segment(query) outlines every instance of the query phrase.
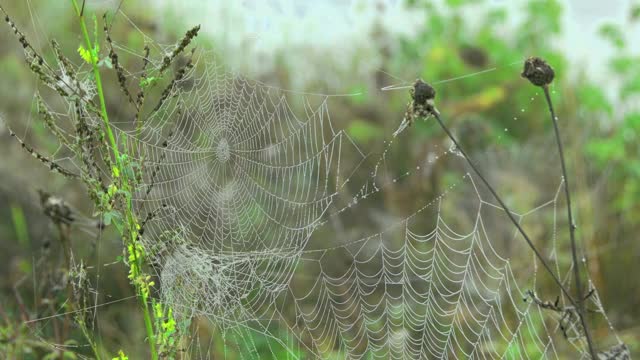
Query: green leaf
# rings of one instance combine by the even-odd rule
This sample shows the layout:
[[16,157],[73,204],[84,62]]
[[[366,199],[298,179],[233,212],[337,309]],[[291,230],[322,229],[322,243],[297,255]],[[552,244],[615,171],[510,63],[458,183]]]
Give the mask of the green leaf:
[[624,75],[635,69],[636,71],[640,71],[640,59],[635,57],[627,56],[618,56],[613,58],[610,62],[610,67],[619,75]]
[[530,0],[527,4],[528,13],[529,17],[525,23],[526,28],[522,30],[529,30],[538,28],[542,28],[551,33],[556,34],[560,32],[561,28],[561,22],[563,10],[562,4],[556,0]]
[[624,101],[628,98],[633,95],[640,94],[640,73],[638,75],[629,79],[625,81],[620,91],[620,96]]
[[68,351],[64,351],[63,355],[63,359],[75,360],[79,358],[77,356],[74,352]]
[[123,195],[127,198],[131,198],[131,193],[129,191],[120,189],[120,190],[117,191],[117,193]]
[[28,246],[29,244],[28,228],[22,207],[16,204],[11,204],[11,214],[14,228],[18,242],[23,246]]
[[603,111],[610,115],[613,113],[613,107],[609,101],[600,87],[594,85],[588,84],[583,85],[585,86],[580,86],[577,91],[580,101],[580,105],[585,109],[590,112],[598,112]]
[[129,359],[128,356],[126,356],[122,350],[119,350],[118,355],[117,357],[112,358],[112,360],[127,360]]
[[640,3],[633,5],[633,6],[630,12],[630,20],[633,22],[638,21],[640,18]]
[[613,24],[604,24],[599,28],[599,33],[604,39],[609,41],[615,48],[621,49],[625,47],[625,42],[624,35],[620,28]]
[[640,135],[640,113],[638,112],[633,112],[628,114],[624,116],[623,122],[625,127],[630,129],[633,130]]
[[126,175],[128,179],[134,179],[136,178],[136,174],[140,171],[141,168],[138,162],[130,162],[125,168],[125,175]]
[[82,45],[81,44],[77,50],[82,59],[86,62],[90,64],[92,63],[92,59],[91,52],[88,50]]
[[459,7],[468,3],[471,3],[471,1],[467,0],[446,0],[447,5],[448,5],[453,8]]
[[594,140],[588,143],[586,147],[587,153],[592,156],[597,163],[602,166],[606,166],[610,162],[624,159],[625,153],[624,144],[616,138],[610,138],[608,139]]
[[139,86],[142,88],[146,88],[155,85],[159,79],[160,78],[156,77],[150,76],[151,77],[142,78],[140,81]]
[[384,137],[384,132],[381,127],[377,125],[367,121],[358,119],[351,122],[350,126],[348,127],[347,132],[356,142],[366,142],[375,139]]
[[113,223],[115,224],[116,221],[122,222],[122,217],[120,213],[117,211],[114,210],[106,212],[103,215],[103,223],[106,227]]
[[103,67],[105,67],[109,69],[113,69],[113,65],[111,59],[108,57],[104,57],[106,58],[102,58],[98,63],[98,66]]

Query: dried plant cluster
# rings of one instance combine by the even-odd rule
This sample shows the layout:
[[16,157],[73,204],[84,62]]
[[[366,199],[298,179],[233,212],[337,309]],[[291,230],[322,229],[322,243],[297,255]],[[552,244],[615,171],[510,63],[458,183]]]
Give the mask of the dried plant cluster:
[[[170,329],[166,326],[173,321],[171,309],[164,307],[151,298],[150,291],[154,284],[147,272],[149,266],[139,239],[144,232],[144,227],[157,211],[139,215],[132,207],[132,194],[144,186],[145,196],[151,192],[160,164],[147,165],[143,160],[136,162],[131,159],[144,159],[144,154],[135,154],[135,144],[127,144],[126,139],[116,139],[109,118],[102,83],[101,73],[114,72],[122,95],[132,107],[131,122],[138,130],[144,123],[144,119],[161,109],[163,104],[180,91],[178,84],[194,65],[192,59],[196,48],[188,49],[201,27],[190,29],[172,49],[156,60],[152,59],[149,46],[144,46],[141,67],[132,72],[125,69],[110,34],[111,27],[105,14],[102,18],[102,35],[98,30],[98,19],[93,18],[94,31],[92,40],[85,25],[84,3],[80,9],[76,1],[72,0],[86,43],[77,50],[85,63],[77,65],[65,55],[57,41],[50,41],[56,63],[49,63],[35,48],[5,10],[0,7],[6,22],[23,48],[26,63],[43,88],[52,90],[57,99],[68,107],[68,114],[59,114],[44,102],[45,95],[39,92],[34,96],[39,118],[61,146],[71,152],[74,166],[60,163],[28,144],[9,128],[9,134],[16,139],[22,148],[54,172],[69,178],[78,179],[85,185],[98,217],[98,229],[114,224],[122,237],[126,254],[123,258],[129,269],[129,279],[134,286],[143,310],[151,356],[155,359],[164,354],[175,354],[178,344],[175,326]],[[90,299],[96,293],[91,288],[84,263],[73,260],[68,227],[74,222],[74,216],[65,201],[41,191],[41,202],[46,214],[57,227],[64,252],[66,272],[62,286],[68,289],[67,309],[75,314],[75,321],[89,342],[96,357],[101,358],[89,329],[92,317]],[[146,102],[157,92],[161,93],[155,104],[147,106]],[[101,38],[107,44],[108,54],[104,55],[100,47]],[[167,83],[163,89],[154,89],[161,83]],[[161,145],[167,146],[168,137]],[[181,60],[186,53],[186,61]]]

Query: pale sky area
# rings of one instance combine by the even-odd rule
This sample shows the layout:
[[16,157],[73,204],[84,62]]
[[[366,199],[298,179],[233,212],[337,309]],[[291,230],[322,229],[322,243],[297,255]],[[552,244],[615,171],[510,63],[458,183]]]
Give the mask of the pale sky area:
[[[218,1],[202,0],[155,0],[156,6],[190,23],[201,23],[206,34],[215,39],[219,50],[223,50],[230,63],[255,73],[268,72],[276,60],[275,54],[283,50],[294,55],[287,57],[287,64],[298,70],[296,79],[301,85],[319,74],[336,91],[340,91],[340,77],[331,78],[331,71],[308,71],[309,67],[320,70],[323,65],[332,69],[351,68],[354,61],[358,61],[358,76],[365,76],[378,67],[378,59],[373,45],[367,41],[374,25],[381,26],[393,35],[410,35],[422,25],[422,14],[409,11],[402,0],[261,0]],[[613,50],[608,44],[597,35],[597,30],[602,23],[609,22],[624,24],[630,44],[637,52],[640,48],[640,40],[634,43],[631,39],[640,39],[640,26],[631,27],[628,23],[628,10],[634,0],[565,0],[564,5],[564,39],[556,45],[576,64],[585,65],[596,78],[602,75],[604,63]],[[509,21],[516,24],[523,15],[521,10],[526,1],[489,0],[480,6],[506,6],[509,10]],[[384,12],[379,9],[384,5]]]

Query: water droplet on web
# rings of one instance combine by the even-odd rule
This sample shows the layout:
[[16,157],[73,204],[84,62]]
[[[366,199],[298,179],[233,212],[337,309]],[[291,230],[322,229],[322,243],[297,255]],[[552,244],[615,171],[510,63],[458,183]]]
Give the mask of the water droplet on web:
[[504,128],[504,131],[507,132],[508,130],[508,128]]
[[522,107],[521,112],[524,113],[525,111],[524,107],[523,109]]
[[464,156],[455,145],[456,144],[451,144],[453,145],[449,148],[449,152],[455,155],[460,157],[464,157]]

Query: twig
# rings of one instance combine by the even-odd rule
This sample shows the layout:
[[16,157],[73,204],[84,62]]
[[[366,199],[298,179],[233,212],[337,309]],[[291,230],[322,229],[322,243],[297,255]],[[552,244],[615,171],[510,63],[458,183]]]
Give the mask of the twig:
[[477,167],[463,149],[447,127],[443,122],[438,111],[434,107],[433,111],[433,115],[443,130],[452,141],[456,147],[456,148],[463,156],[472,169],[485,185],[493,196],[498,202],[511,221],[525,240],[536,256],[541,262],[543,266],[552,277],[553,279],[574,306],[577,305],[565,287],[555,274],[542,255],[535,246],[525,231],[516,219],[511,211]]
[[589,349],[590,354],[593,359],[597,359],[596,353],[590,333],[586,322],[583,299],[582,284],[580,274],[580,268],[577,256],[577,250],[575,236],[576,226],[573,219],[570,191],[563,148],[558,125],[557,120],[550,95],[548,86],[553,81],[555,74],[552,68],[542,59],[533,56],[525,61],[522,77],[527,78],[534,85],[542,87],[551,117],[552,121],[560,159],[564,185],[564,190],[567,203],[567,210],[569,225],[571,248],[574,274],[576,286],[576,306],[578,315],[585,334]]
[[525,240],[536,256],[561,290],[565,294],[572,305],[576,306],[576,303],[566,288],[555,274],[542,255],[535,246],[527,234],[516,219],[511,211],[479,169],[467,154],[453,135],[441,119],[440,113],[435,107],[433,103],[435,96],[435,90],[428,93],[432,94],[430,98],[427,98],[423,105],[428,112],[434,116],[440,126],[456,147],[457,150],[461,153],[468,164],[485,185],[493,196],[498,202],[511,221]]
[[563,176],[565,195],[567,203],[567,212],[568,216],[570,237],[572,257],[574,265],[573,267],[576,286],[577,300],[577,308],[580,319],[587,341],[592,358],[596,359],[592,338],[586,322],[584,304],[582,297],[583,292],[582,287],[582,283],[580,275],[580,262],[578,262],[575,235],[576,226],[573,219],[570,191],[562,143],[557,122],[557,118],[555,114],[549,93],[548,86],[544,86],[543,89],[551,116],[558,148]]

